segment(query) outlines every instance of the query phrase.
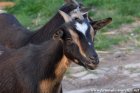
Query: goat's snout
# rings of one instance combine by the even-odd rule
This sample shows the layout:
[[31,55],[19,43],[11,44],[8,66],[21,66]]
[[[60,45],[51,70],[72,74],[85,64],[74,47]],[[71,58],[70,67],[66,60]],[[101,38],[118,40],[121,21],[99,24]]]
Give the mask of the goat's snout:
[[99,64],[99,60],[98,56],[94,57],[95,56],[91,56],[89,57],[92,63],[93,64],[98,65]]

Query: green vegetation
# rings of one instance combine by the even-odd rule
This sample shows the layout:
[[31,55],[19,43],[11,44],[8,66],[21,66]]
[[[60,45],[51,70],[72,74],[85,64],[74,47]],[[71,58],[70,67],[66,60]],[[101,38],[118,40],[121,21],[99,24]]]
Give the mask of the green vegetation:
[[113,45],[116,45],[120,43],[128,40],[128,37],[126,36],[121,35],[115,36],[111,36],[105,35],[101,33],[97,34],[96,38],[97,36],[95,43],[95,48],[99,50],[103,50],[108,49]]
[[[106,35],[102,34],[102,32],[105,32],[111,29],[115,29],[119,28],[122,24],[128,24],[134,22],[136,18],[140,17],[140,9],[139,4],[140,6],[140,0],[83,0],[85,5],[91,7],[93,7],[93,11],[94,9],[95,11],[90,12],[90,16],[95,20],[102,19],[107,17],[111,17],[113,18],[113,22],[109,25],[104,28],[97,34],[95,44],[96,48],[101,50],[104,49],[109,48],[113,45],[115,44],[119,44],[120,42],[125,40],[127,39],[125,36],[121,35],[113,37]],[[8,9],[9,12],[15,15],[18,19],[24,26],[29,27],[32,29],[36,29],[43,25],[44,24],[53,16],[63,3],[63,0],[9,0],[16,2],[16,6],[14,8],[10,9]]]
[[14,8],[10,9],[8,9],[9,12],[15,15],[24,26],[29,27],[32,29],[35,29],[47,22],[56,12],[63,3],[63,1],[61,0],[11,0],[15,2],[16,2],[16,6]]
[[133,37],[135,41],[136,46],[140,47],[140,27],[137,28],[133,31],[134,37]]
[[[140,9],[139,4],[140,6],[140,0],[84,0],[84,3],[88,6],[93,6],[93,8],[95,11],[90,13],[90,17],[91,16],[95,19],[102,19],[107,17],[111,17],[113,18],[113,22],[109,25],[102,29],[100,33],[98,33],[96,37],[97,37],[95,44],[95,47],[100,50],[108,49],[109,48],[113,45],[115,45],[127,40],[128,40],[128,36],[126,35],[120,35],[120,34],[116,36],[114,36],[104,35],[103,32],[105,32],[109,30],[110,29],[115,29],[119,28],[122,24],[129,24],[133,22],[138,18],[140,17]],[[137,38],[138,41],[140,41],[140,28],[139,28],[137,29],[136,30],[138,35],[139,33],[139,36]]]
[[140,34],[140,27],[137,28],[132,32],[137,35]]
[[94,16],[95,19],[99,19],[107,17],[109,17],[109,16],[113,18],[113,23],[107,27],[110,28],[118,28],[120,25],[133,22],[135,19],[135,17],[140,17],[140,11],[139,11],[140,9],[139,4],[140,6],[140,1],[138,0],[85,0],[86,5],[90,6],[94,6],[93,7],[96,11],[91,14],[93,16]]

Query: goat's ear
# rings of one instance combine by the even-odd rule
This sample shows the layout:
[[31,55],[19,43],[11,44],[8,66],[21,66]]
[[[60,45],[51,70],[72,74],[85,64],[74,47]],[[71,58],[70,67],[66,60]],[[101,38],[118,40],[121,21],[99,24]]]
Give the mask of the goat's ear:
[[69,15],[64,12],[60,10],[59,11],[60,15],[62,16],[65,21],[65,22],[69,22],[73,20],[72,19]]
[[105,19],[96,21],[92,21],[91,24],[94,30],[98,30],[102,28],[111,22],[112,22],[112,18],[107,18]]
[[53,36],[54,39],[62,38],[64,34],[65,33],[61,30],[59,30],[56,32],[55,33]]

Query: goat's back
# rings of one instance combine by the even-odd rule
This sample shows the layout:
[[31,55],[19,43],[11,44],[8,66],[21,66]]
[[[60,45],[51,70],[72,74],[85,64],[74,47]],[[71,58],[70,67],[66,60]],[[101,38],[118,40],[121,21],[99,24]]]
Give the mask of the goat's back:
[[29,39],[33,33],[28,30],[19,23],[19,22],[13,15],[4,13],[2,14],[0,14],[0,44],[4,45],[5,47],[12,48],[18,48],[24,45]]

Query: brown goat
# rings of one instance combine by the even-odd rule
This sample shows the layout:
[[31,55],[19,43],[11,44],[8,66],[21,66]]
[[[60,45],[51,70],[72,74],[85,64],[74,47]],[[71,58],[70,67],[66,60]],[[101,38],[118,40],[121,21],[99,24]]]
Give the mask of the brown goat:
[[[0,35],[2,35],[0,39],[0,42],[2,42],[2,44],[9,48],[19,48],[28,44],[29,43],[39,44],[45,41],[50,39],[54,33],[55,32],[52,32],[56,30],[53,30],[59,27],[64,23],[64,21],[61,16],[61,15],[57,13],[52,20],[43,27],[37,31],[35,32],[30,32],[19,23],[14,16],[6,14],[1,14],[1,16],[2,16],[0,20],[3,20],[0,22],[3,22],[3,25],[0,25],[0,28],[4,28],[5,29],[1,29],[0,33],[1,33]],[[101,28],[110,22],[112,20],[109,18],[104,20],[94,21],[90,20],[90,24],[94,27],[94,30],[99,30],[97,29]],[[69,4],[64,5],[61,9],[62,10],[69,14],[70,13],[71,15],[72,10],[76,9],[77,6],[74,5],[69,3]],[[7,56],[9,56],[13,55],[8,52],[7,52],[5,53],[1,56],[0,55],[0,59],[2,58],[4,61],[3,57]],[[96,56],[97,58],[96,53],[92,56]],[[56,25],[56,22],[60,22],[58,23]],[[7,59],[9,57],[5,58]],[[4,30],[4,34],[3,32]],[[60,92],[62,93],[62,91]]]
[[[66,22],[65,24],[64,24],[57,30],[55,32],[52,36],[51,39],[39,45],[28,44],[28,45],[19,49],[12,50],[9,56],[5,58],[0,58],[0,93],[58,93],[64,73],[65,73],[71,62],[71,61],[86,68],[91,70],[95,69],[98,64],[98,61],[96,64],[96,61],[90,57],[89,56],[91,52],[88,51],[93,51],[93,46],[91,49],[89,43],[81,31],[78,30],[76,25],[79,21],[72,21],[70,17],[61,11],[60,10],[61,15],[63,15]],[[83,50],[85,46],[90,49]],[[84,24],[86,25],[91,28],[92,27],[88,24]],[[79,44],[79,42],[84,42],[84,44]],[[85,21],[81,21],[80,22],[85,23]],[[80,37],[84,38],[82,39],[78,38]],[[91,38],[92,42],[94,41]]]

